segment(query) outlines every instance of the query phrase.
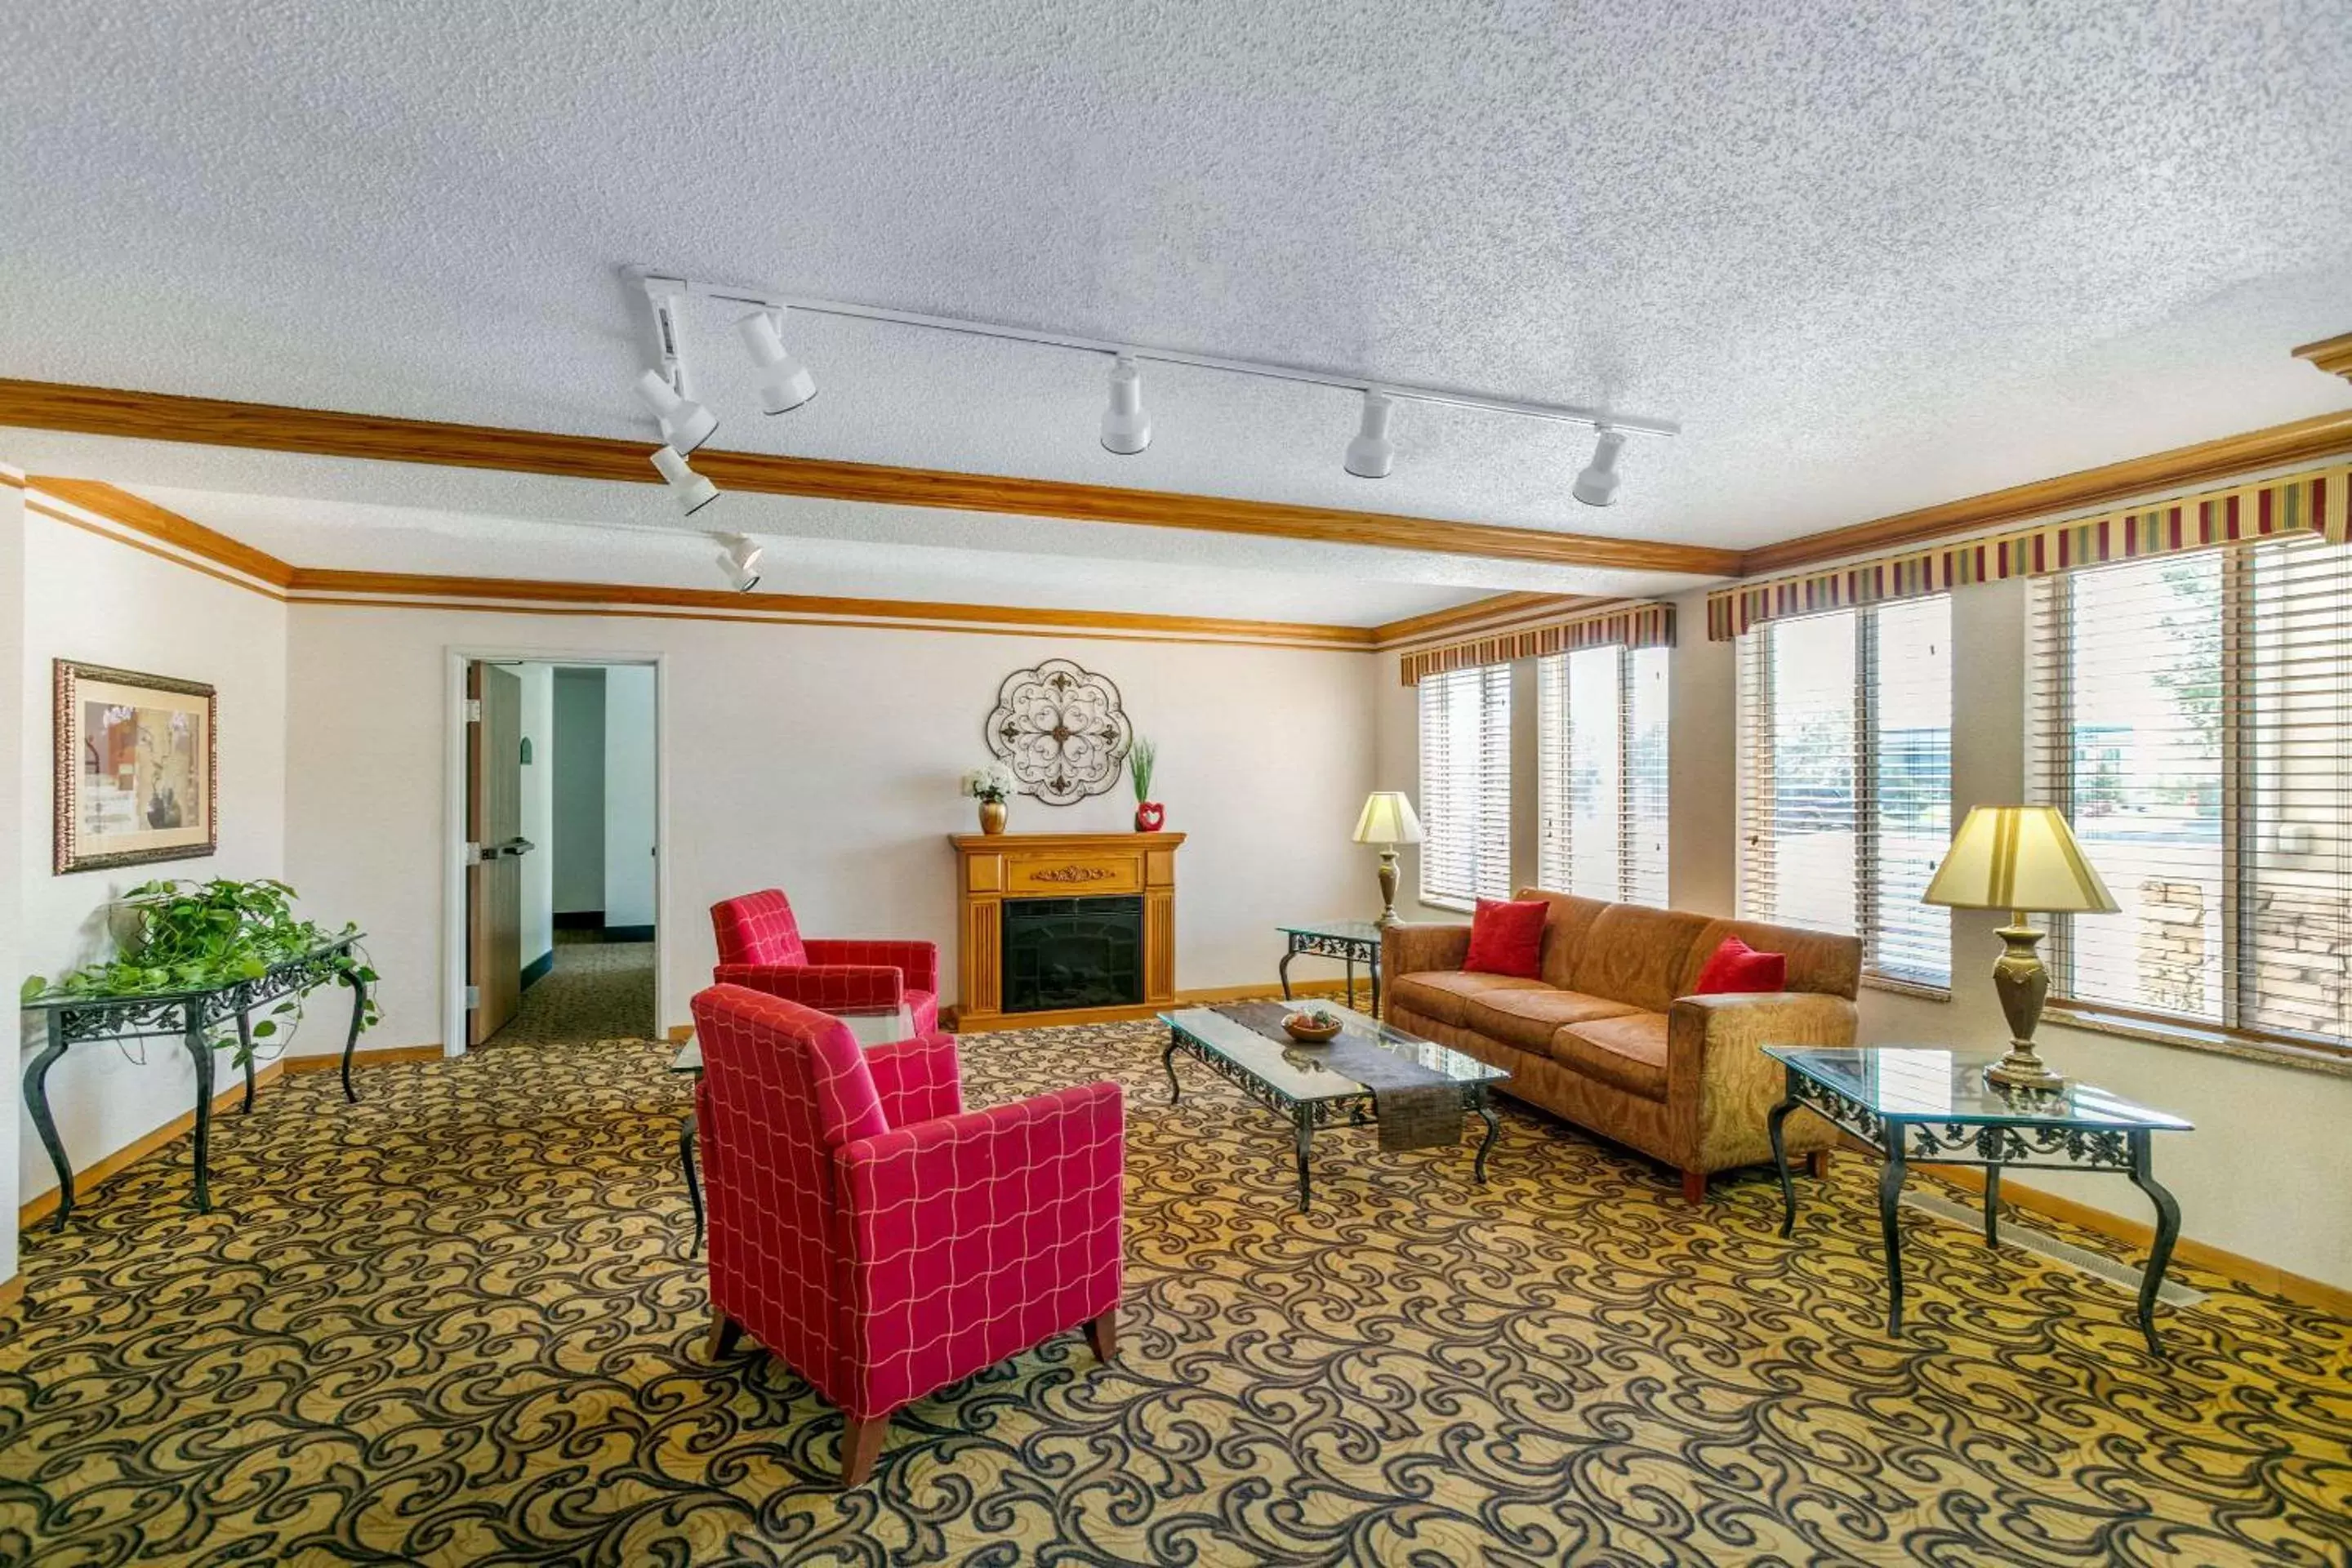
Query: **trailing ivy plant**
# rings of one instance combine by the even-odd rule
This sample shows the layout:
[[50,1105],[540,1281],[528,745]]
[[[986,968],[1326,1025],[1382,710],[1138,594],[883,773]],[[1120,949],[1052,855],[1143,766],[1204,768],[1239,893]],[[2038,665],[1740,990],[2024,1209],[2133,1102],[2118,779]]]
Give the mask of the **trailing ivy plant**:
[[[135,926],[114,956],[51,980],[37,975],[25,981],[20,998],[26,1003],[58,999],[118,1000],[208,988],[257,979],[272,968],[357,931],[351,924],[333,933],[294,913],[294,889],[278,879],[154,880],[131,889],[118,904],[134,915]],[[304,993],[284,997],[251,1027],[257,1044],[289,1030],[300,1020]],[[326,956],[322,966],[331,978],[373,984],[378,977],[363,951],[355,946]],[[360,1019],[362,1031],[377,1023],[380,1011],[371,992]],[[211,1041],[215,1048],[238,1043],[233,1024]],[[234,1058],[241,1067],[249,1054],[240,1047]]]

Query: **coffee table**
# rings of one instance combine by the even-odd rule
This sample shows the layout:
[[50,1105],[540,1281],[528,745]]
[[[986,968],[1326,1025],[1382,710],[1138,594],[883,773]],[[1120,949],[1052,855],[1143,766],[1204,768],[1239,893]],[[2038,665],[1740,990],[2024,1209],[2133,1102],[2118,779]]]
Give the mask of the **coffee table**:
[[[1377,1109],[1372,1090],[1336,1071],[1313,1047],[1275,1039],[1212,1008],[1198,1007],[1160,1014],[1171,1037],[1162,1058],[1175,1103],[1181,1098],[1173,1063],[1179,1051],[1193,1056],[1263,1105],[1293,1122],[1299,1212],[1307,1212],[1311,1205],[1310,1147],[1314,1129],[1341,1122],[1356,1126],[1374,1125]],[[1345,1008],[1328,1007],[1345,1021],[1350,1033],[1368,1037],[1393,1055],[1429,1069],[1457,1087],[1465,1110],[1476,1113],[1486,1126],[1474,1160],[1474,1178],[1484,1184],[1487,1157],[1499,1134],[1499,1122],[1488,1103],[1488,1089],[1511,1075],[1472,1057]]]

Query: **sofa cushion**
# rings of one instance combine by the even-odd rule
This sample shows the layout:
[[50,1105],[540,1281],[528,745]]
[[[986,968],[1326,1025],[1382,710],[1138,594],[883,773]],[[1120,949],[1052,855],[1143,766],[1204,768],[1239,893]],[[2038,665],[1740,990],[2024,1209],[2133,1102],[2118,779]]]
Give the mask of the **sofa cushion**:
[[1385,991],[1389,1004],[1450,1025],[1465,1026],[1466,1003],[1472,998],[1497,992],[1548,989],[1538,980],[1459,971],[1432,971],[1399,976]]
[[1668,1016],[1663,1013],[1641,1011],[1566,1026],[1556,1033],[1550,1043],[1550,1056],[1564,1066],[1626,1091],[1661,1101],[1667,1096]]
[[1574,989],[1568,973],[1575,954],[1581,948],[1591,922],[1609,905],[1601,900],[1534,889],[1522,889],[1516,896],[1519,900],[1543,900],[1549,906],[1539,978],[1559,989]]
[[1664,1012],[1696,972],[1690,962],[1695,942],[1716,922],[1701,914],[1616,903],[1597,913],[1570,966],[1570,984],[1574,990],[1622,1001],[1645,1011]]
[[1784,954],[1755,951],[1735,935],[1726,936],[1702,966],[1692,985],[1692,994],[1779,993],[1785,989],[1787,963]]
[[1851,1000],[1856,998],[1861,963],[1861,943],[1857,937],[1759,921],[1717,920],[1701,934],[1677,994],[1694,994],[1700,968],[1726,937],[1736,936],[1754,950],[1781,953],[1786,960],[1786,991],[1836,995]]
[[1480,899],[1475,903],[1469,950],[1463,963],[1464,970],[1533,979],[1539,977],[1549,905],[1542,900],[1510,901]]
[[1585,994],[1548,988],[1536,990],[1490,992],[1467,999],[1462,1023],[1494,1038],[1539,1055],[1548,1054],[1553,1036],[1564,1026],[1621,1016],[1635,1011],[1625,1004]]

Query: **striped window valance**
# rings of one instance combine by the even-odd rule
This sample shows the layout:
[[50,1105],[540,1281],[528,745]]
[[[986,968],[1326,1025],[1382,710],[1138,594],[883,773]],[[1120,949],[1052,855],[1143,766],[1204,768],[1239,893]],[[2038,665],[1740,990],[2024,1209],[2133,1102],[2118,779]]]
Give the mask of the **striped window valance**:
[[1948,592],[1953,588],[2022,576],[2034,576],[2278,536],[2317,532],[2338,543],[2352,542],[2352,466],[2337,466],[2093,516],[1944,544],[1830,569],[1745,584],[1710,593],[1707,602],[1708,638],[1722,642],[1769,621]]
[[1634,647],[1671,647],[1675,640],[1675,609],[1670,604],[1642,603],[1528,628],[1517,629],[1401,655],[1401,677],[1405,687],[1415,686],[1424,676],[1602,646]]

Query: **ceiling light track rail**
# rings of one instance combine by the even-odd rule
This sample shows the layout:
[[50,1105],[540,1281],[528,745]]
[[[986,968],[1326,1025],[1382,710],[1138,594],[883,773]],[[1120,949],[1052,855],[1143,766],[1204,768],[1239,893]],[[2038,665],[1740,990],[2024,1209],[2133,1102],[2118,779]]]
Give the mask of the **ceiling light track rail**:
[[1450,387],[1373,379],[1309,367],[1221,356],[1155,345],[1130,343],[1056,331],[794,295],[763,293],[741,287],[710,284],[672,274],[635,272],[658,318],[666,316],[669,299],[689,297],[769,311],[791,311],[880,322],[1152,363],[1172,364],[1495,413],[1665,437],[1681,433],[1676,422],[1612,413],[1582,406],[1506,398]]

